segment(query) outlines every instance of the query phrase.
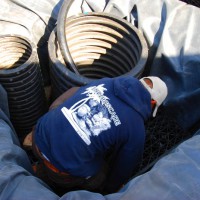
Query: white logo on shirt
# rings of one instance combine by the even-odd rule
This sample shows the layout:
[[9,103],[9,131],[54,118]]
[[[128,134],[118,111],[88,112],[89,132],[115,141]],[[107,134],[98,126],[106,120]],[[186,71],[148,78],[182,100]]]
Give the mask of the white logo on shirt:
[[111,128],[111,122],[113,121],[114,125],[117,126],[121,124],[121,123],[117,115],[109,101],[108,97],[104,96],[104,91],[108,90],[102,86],[105,84],[101,84],[101,85],[90,87],[89,87],[81,94],[86,94],[87,97],[81,100],[76,103],[69,109],[65,108],[64,106],[61,110],[64,115],[68,120],[77,133],[83,140],[87,145],[91,144],[90,136],[97,136],[103,131],[107,130]]

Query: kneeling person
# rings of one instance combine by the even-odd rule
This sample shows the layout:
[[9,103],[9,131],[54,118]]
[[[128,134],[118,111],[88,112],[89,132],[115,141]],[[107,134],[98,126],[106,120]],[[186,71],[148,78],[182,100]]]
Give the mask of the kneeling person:
[[[40,158],[47,171],[48,178],[54,183],[64,188],[72,187],[76,187],[80,189],[94,190],[100,187],[103,181],[105,184],[105,190],[110,193],[119,189],[131,176],[133,171],[141,160],[143,152],[145,139],[145,129],[144,122],[151,114],[153,107],[153,116],[155,116],[158,108],[166,98],[167,94],[167,88],[165,83],[158,77],[145,77],[139,80],[133,77],[126,77],[106,78],[94,81],[87,85],[79,88],[72,88],[58,98],[51,106],[51,110],[39,119],[33,132],[33,149]],[[106,155],[111,149],[111,159],[108,164],[109,168],[105,168],[107,162]]]

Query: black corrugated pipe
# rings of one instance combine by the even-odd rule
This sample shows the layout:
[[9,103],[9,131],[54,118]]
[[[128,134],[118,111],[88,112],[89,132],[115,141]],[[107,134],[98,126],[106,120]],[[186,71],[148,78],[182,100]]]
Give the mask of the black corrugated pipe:
[[81,14],[67,18],[65,26],[66,32],[65,38],[67,38],[70,56],[72,57],[74,63],[80,74],[77,74],[70,70],[68,65],[66,66],[64,59],[60,50],[59,43],[56,36],[58,31],[56,29],[51,33],[48,44],[48,49],[50,61],[50,65],[53,99],[60,95],[69,88],[73,86],[79,86],[87,84],[93,80],[108,77],[124,76],[129,75],[139,78],[144,69],[148,55],[148,51],[146,42],[141,32],[134,26],[123,19],[104,13],[88,13],[87,15]]
[[4,87],[7,92],[8,96],[8,101],[10,116],[13,126],[14,126],[19,137],[20,140],[28,133],[29,133],[39,117],[46,111],[46,100],[43,86],[43,82],[40,68],[35,45],[28,40],[28,39],[21,36],[13,35],[2,35],[0,38],[0,47],[1,45],[0,54],[0,84]]
[[97,13],[93,12],[85,14],[81,14],[70,17],[66,17],[73,1],[64,1],[59,12],[57,26],[51,33],[48,43],[48,48],[50,63],[50,72],[52,87],[52,100],[71,87],[85,85],[93,80],[108,77],[124,76],[129,75],[136,77],[140,77],[144,69],[148,55],[148,51],[146,42],[141,32],[134,26],[125,20],[107,13]]

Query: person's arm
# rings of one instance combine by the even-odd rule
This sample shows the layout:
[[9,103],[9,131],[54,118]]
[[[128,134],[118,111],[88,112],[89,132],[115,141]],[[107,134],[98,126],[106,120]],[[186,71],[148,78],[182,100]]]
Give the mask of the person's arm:
[[137,133],[133,133],[128,140],[119,150],[116,155],[116,157],[115,161],[114,161],[111,169],[111,173],[105,186],[105,192],[107,193],[111,193],[115,192],[127,182],[131,177],[134,171],[134,170],[138,165],[142,158],[144,148],[145,134],[144,127],[143,125],[139,123]]
[[80,88],[78,87],[73,87],[71,88],[61,95],[50,105],[49,110],[53,109],[57,107],[69,98],[75,94],[75,92]]

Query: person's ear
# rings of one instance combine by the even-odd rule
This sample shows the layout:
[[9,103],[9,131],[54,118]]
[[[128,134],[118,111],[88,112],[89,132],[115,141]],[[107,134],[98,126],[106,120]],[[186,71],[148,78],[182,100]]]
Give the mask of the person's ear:
[[157,102],[156,101],[152,99],[151,102],[151,106],[153,110],[154,108],[155,107]]

